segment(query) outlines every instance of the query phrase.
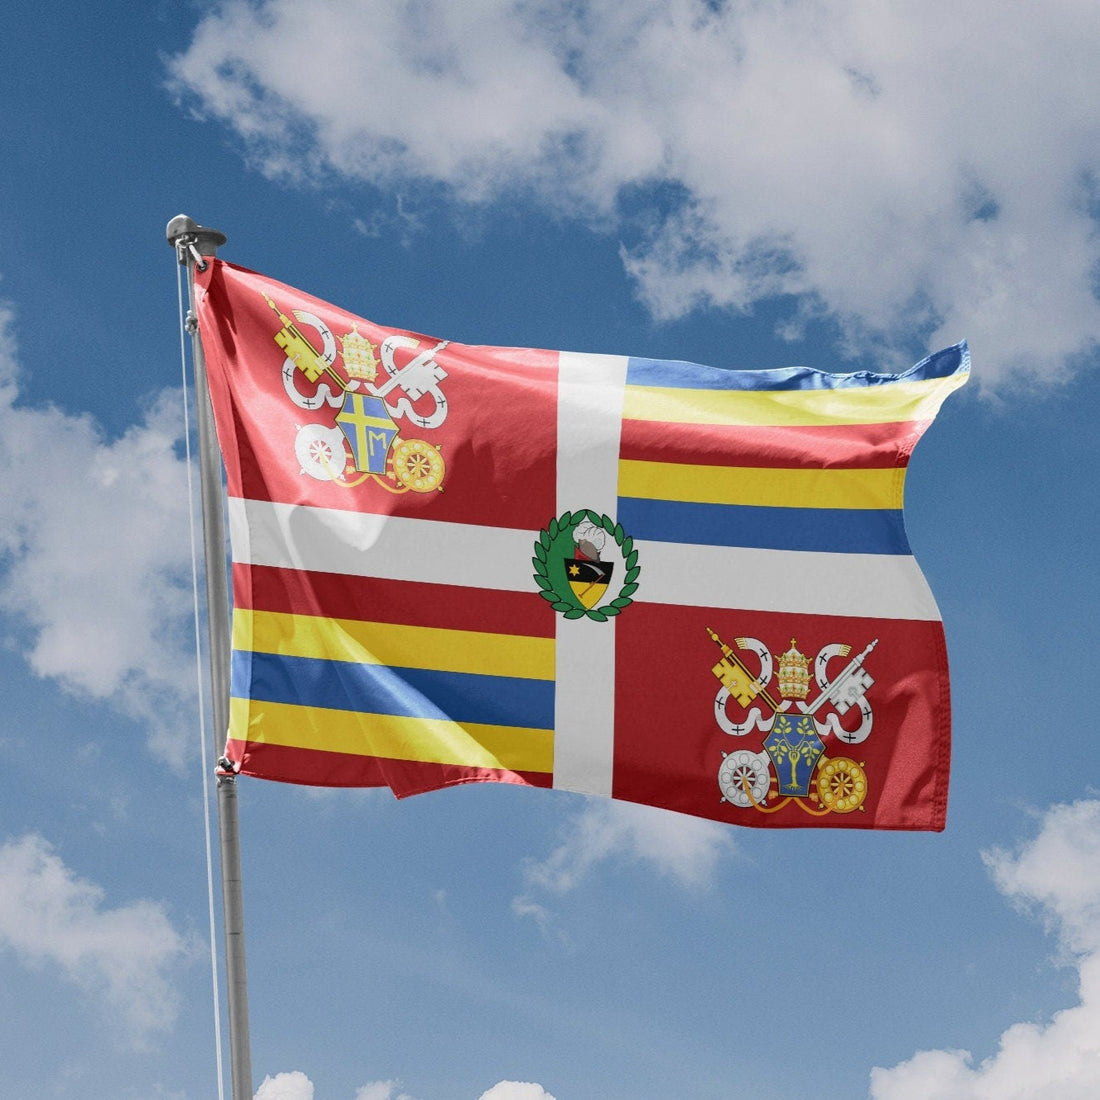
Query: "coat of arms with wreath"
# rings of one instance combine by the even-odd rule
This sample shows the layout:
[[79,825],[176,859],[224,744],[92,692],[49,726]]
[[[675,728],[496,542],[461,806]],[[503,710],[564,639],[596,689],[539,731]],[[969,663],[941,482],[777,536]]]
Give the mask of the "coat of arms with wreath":
[[638,552],[623,528],[608,516],[589,509],[580,509],[551,519],[534,544],[534,578],[540,590],[539,594],[567,619],[588,618],[599,623],[617,615],[633,602],[632,597],[638,588]]

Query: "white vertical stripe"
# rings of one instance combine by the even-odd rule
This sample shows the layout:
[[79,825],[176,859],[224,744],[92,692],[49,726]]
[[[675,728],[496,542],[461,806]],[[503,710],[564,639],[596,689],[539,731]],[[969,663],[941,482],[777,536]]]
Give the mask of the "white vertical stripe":
[[618,466],[627,359],[619,356],[564,353],[560,354],[559,375],[557,442],[557,491],[558,513],[586,507],[615,518],[618,494]]
[[[557,616],[554,766],[554,787],[609,797],[612,789],[615,669],[615,618],[601,624],[585,618],[570,620]],[[625,357],[560,353],[559,364],[557,460],[557,514],[587,508],[616,519],[620,433],[627,365]]]
[[556,660],[554,766],[553,784],[555,788],[609,797],[612,791],[614,734],[615,642],[615,617],[601,624],[587,619],[567,620],[559,614],[556,635]]

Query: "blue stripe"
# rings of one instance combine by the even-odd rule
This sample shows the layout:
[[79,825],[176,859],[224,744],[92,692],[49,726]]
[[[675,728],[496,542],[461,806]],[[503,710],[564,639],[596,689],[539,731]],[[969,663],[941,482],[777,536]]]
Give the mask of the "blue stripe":
[[968,372],[970,368],[969,350],[965,341],[929,356],[905,372],[894,374],[884,374],[862,371],[836,375],[805,366],[759,370],[738,370],[718,368],[687,362],[631,358],[628,364],[627,385],[674,388],[749,391],[854,389],[893,383],[924,381]]
[[554,685],[552,681],[400,668],[235,650],[232,655],[231,694],[235,697],[278,703],[400,716],[442,719],[465,723],[553,729]]
[[619,497],[617,519],[633,539],[676,543],[799,551],[901,555],[910,553],[900,510],[811,509],[692,503]]

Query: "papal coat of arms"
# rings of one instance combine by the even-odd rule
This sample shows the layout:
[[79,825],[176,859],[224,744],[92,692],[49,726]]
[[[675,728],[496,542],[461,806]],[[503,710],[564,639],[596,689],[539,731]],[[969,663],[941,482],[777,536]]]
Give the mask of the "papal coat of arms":
[[[440,384],[448,375],[434,358],[447,344],[446,340],[423,350],[415,338],[393,333],[376,346],[353,325],[348,333],[338,336],[316,315],[297,309],[288,317],[266,293],[265,298],[282,325],[273,338],[286,355],[282,370],[284,389],[289,399],[302,410],[337,409],[330,425],[314,422],[299,426],[293,446],[302,474],[349,488],[370,480],[394,493],[412,492],[423,493],[441,489],[446,467],[439,447],[419,436],[442,425],[449,409]],[[417,437],[404,437],[396,421],[408,419]],[[397,366],[398,348],[415,353],[407,362]],[[302,325],[315,331],[320,348],[303,332]],[[299,385],[301,374],[313,390],[305,393]]]
[[787,650],[775,657],[758,638],[736,637],[736,652],[708,627],[708,635],[721,648],[722,658],[711,670],[721,684],[714,700],[715,721],[727,735],[759,742],[759,749],[746,747],[724,752],[717,778],[723,801],[739,809],[772,814],[792,802],[814,816],[861,811],[869,789],[865,763],[847,755],[835,755],[835,745],[859,745],[871,735],[874,713],[866,694],[875,682],[863,664],[879,642],[876,638],[854,658],[848,645],[836,643],[822,647],[815,658],[811,675],[809,658],[800,652],[793,637]]

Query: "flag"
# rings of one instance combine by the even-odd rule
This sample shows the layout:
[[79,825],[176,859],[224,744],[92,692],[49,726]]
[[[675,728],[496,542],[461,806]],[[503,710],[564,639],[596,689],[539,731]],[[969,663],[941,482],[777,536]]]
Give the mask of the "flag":
[[196,278],[198,320],[227,478],[234,609],[228,758],[241,774],[312,785],[390,787],[399,797],[471,781],[509,782],[625,799],[739,825],[943,829],[950,755],[950,706],[944,634],[936,604],[909,548],[902,517],[903,478],[912,447],[970,368],[965,343],[936,353],[902,374],[830,374],[808,368],[734,370],[626,357],[465,345],[380,326],[247,269],[214,259]]

